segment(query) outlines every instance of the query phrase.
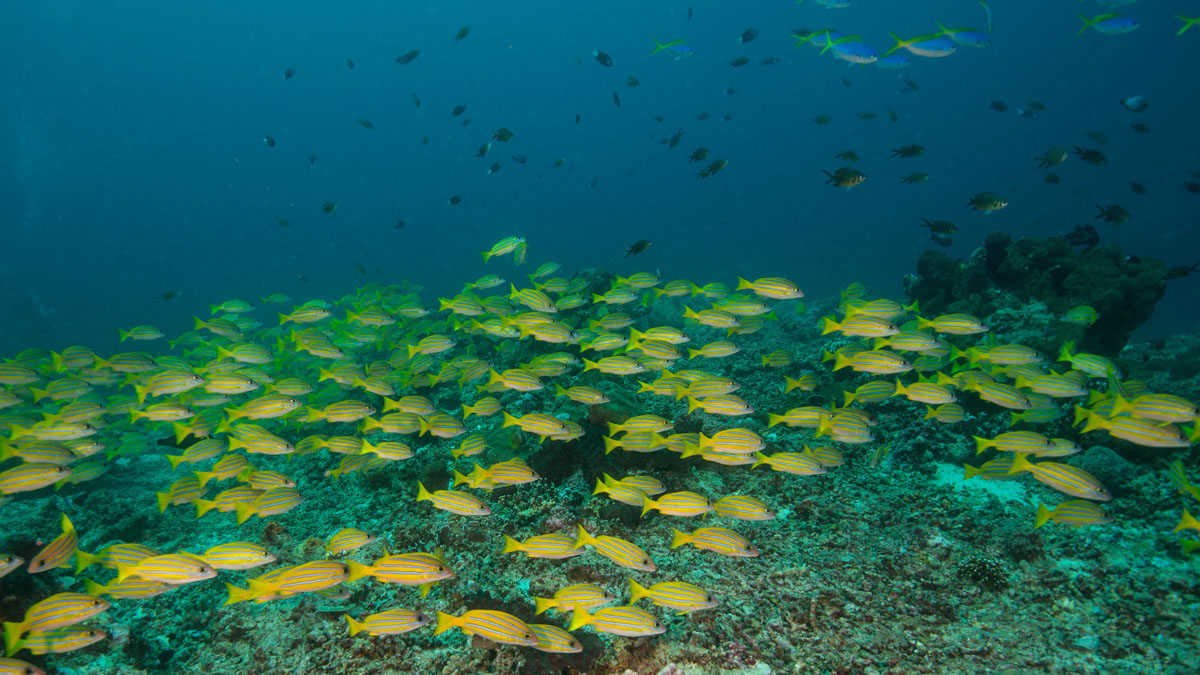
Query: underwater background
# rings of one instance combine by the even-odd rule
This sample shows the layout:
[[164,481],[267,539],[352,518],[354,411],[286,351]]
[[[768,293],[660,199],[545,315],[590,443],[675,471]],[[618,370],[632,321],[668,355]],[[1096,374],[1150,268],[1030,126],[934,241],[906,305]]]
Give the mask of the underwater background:
[[[1194,672],[1198,601],[1194,519],[1200,348],[1196,315],[1200,154],[1194,64],[1200,62],[1199,8],[1187,1],[955,1],[162,3],[52,0],[3,6],[0,192],[5,258],[0,268],[0,514],[0,605],[11,652],[0,673],[458,672]],[[124,541],[202,564],[212,546],[246,541],[275,562],[184,580],[104,549]],[[602,605],[545,613],[534,602],[572,584],[594,584],[640,613],[606,616]],[[70,604],[39,625],[36,602],[132,578],[159,585],[105,595],[106,611]],[[454,578],[393,580],[375,568],[392,554],[436,554]],[[675,542],[674,532],[727,527],[754,547],[755,557]],[[560,549],[548,559],[504,551],[506,540],[548,534]],[[578,530],[640,545],[657,569],[647,570]],[[424,617],[400,627],[347,623],[397,607]],[[253,469],[186,483],[226,457],[245,457]],[[623,503],[608,488],[636,475],[659,482]],[[290,568],[319,561],[325,588],[288,578]],[[536,619],[573,633],[521,642]],[[245,521],[218,492],[245,483]],[[504,611],[503,621],[444,623],[474,610]],[[327,546],[346,527],[366,533],[351,550]],[[684,495],[643,513],[644,498]],[[650,601],[629,601],[631,575]],[[221,504],[198,517],[195,499]]]

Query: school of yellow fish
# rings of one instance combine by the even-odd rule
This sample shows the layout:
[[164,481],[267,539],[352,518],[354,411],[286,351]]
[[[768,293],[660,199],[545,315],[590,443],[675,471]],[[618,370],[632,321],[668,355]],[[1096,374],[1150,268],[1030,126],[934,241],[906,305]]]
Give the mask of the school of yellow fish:
[[[741,352],[737,341],[775,318],[778,304],[804,297],[796,283],[776,277],[699,285],[687,280],[664,281],[648,271],[617,278],[609,289],[589,289],[587,279],[556,276],[558,264],[538,266],[523,289],[494,274],[475,280],[433,312],[403,286],[372,284],[337,302],[309,301],[265,327],[249,301],[227,300],[170,345],[180,356],[133,351],[105,356],[74,346],[57,353],[29,349],[0,365],[0,501],[97,479],[119,458],[157,452],[157,440],[171,437],[180,453],[165,455],[173,471],[186,464],[198,469],[156,493],[157,509],[194,506],[197,519],[215,510],[241,522],[290,512],[305,501],[295,482],[281,471],[290,456],[326,452],[340,457],[327,473],[330,481],[422,455],[455,465],[451,486],[413,485],[412,499],[462,517],[487,517],[489,491],[540,479],[520,456],[466,470],[462,461],[486,452],[498,429],[516,428],[528,439],[547,444],[574,442],[589,431],[565,415],[510,413],[503,402],[554,384],[555,395],[589,407],[612,403],[603,389],[588,385],[606,379],[634,395],[671,397],[681,416],[695,411],[731,422],[715,433],[671,433],[673,421],[643,413],[609,424],[598,451],[672,452],[714,463],[814,476],[846,463],[842,448],[876,441],[874,416],[864,406],[898,397],[911,401],[913,417],[953,426],[967,416],[958,399],[967,391],[1020,425],[1051,422],[1071,412],[1077,426],[1145,447],[1184,448],[1200,439],[1196,404],[1123,378],[1111,360],[1064,345],[1055,362],[1027,346],[989,341],[984,321],[966,314],[920,318],[917,307],[869,297],[857,283],[844,290],[837,315],[821,319],[821,331],[851,339],[802,372],[787,349],[761,353],[761,369],[795,370],[778,381],[785,391],[813,392],[832,371],[846,368],[871,378],[844,394],[843,407],[806,405],[766,415],[766,427],[804,428],[812,438],[786,437],[803,451],[769,453],[753,405],[737,394],[739,382],[703,365]],[[84,591],[32,599],[22,621],[5,622],[0,673],[41,673],[14,653],[65,653],[106,639],[104,630],[83,623],[110,608],[110,599],[142,600],[229,572],[255,569],[277,560],[265,546],[237,540],[199,551],[162,552],[137,542],[111,544],[92,554],[79,549],[76,528],[64,513],[60,531],[29,561],[0,552],[0,576],[71,569],[76,576],[97,565],[116,573],[106,584],[84,578]],[[567,586],[537,601],[529,618],[553,610],[571,615],[569,625],[538,624],[502,611],[466,608],[457,615],[400,608],[346,621],[350,634],[398,635],[432,623],[436,634],[455,628],[493,641],[565,654],[583,649],[570,632],[585,627],[623,637],[651,636],[667,630],[655,614],[634,605],[641,599],[680,614],[717,607],[719,596],[688,582],[664,580],[646,586],[630,578],[628,604],[610,608],[616,596],[593,583]],[[377,541],[372,533],[346,528],[327,538],[327,558],[263,572],[242,585],[227,582],[227,603],[262,603],[306,593],[346,599],[346,585],[362,579],[417,586],[423,599],[435,584],[456,577],[440,551],[385,552],[368,565],[346,557]],[[1111,522],[1099,504],[1112,499],[1103,484],[1086,471],[1054,460],[1081,451],[1078,441],[1015,429],[990,438],[974,437],[977,453],[996,451],[992,460],[964,467],[966,479],[1013,480],[1025,474],[1071,499],[1036,509],[1036,528],[1050,521],[1076,527]],[[595,476],[595,495],[674,518],[710,514],[747,524],[776,517],[761,496],[671,492],[653,475]],[[578,527],[574,535],[556,532],[496,540],[497,551],[561,560],[593,552],[626,569],[650,574],[657,566],[638,543]],[[675,529],[670,548],[688,545],[727,557],[759,556],[751,538],[731,526]],[[458,344],[463,338],[489,340],[497,357],[518,352],[517,340],[545,343],[523,364],[493,364]],[[653,303],[672,303],[683,326],[635,326]],[[527,257],[527,242],[516,236],[499,240],[482,258]],[[1168,476],[1179,492],[1200,501],[1200,492],[1177,461]],[[150,325],[120,331],[121,342],[162,340],[165,334]],[[447,456],[434,444],[415,448],[401,439],[414,436],[453,439]],[[1090,326],[1096,313],[1080,306],[1062,319]],[[331,424],[355,425],[356,434],[330,436],[314,432]],[[877,467],[889,450],[878,443],[864,460]],[[1185,508],[1177,532],[1200,526]],[[462,407],[443,411],[420,391]]]

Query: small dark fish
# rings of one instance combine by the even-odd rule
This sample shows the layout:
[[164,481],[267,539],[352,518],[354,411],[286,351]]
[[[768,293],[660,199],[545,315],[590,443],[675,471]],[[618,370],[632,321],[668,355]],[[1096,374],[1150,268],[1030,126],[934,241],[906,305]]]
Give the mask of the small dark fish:
[[725,94],[728,95],[732,95],[737,94],[738,90],[735,88],[730,87],[730,88],[725,89]]
[[612,92],[613,103],[618,107],[622,106],[621,105],[621,101],[619,95],[614,89]]
[[356,271],[357,271],[362,275],[366,275],[367,271],[365,267],[361,264],[357,262],[354,262],[353,265]]
[[1137,95],[1125,98],[1120,101],[1120,104],[1128,110],[1132,112],[1144,112],[1148,107],[1148,99],[1144,96]]
[[511,159],[518,164],[526,164],[527,160],[526,156],[519,154],[511,155]]
[[1098,143],[1098,144],[1103,145],[1107,143],[1108,139],[1107,135],[1102,132],[1095,130],[1090,130],[1084,133],[1090,138]]
[[811,118],[812,123],[816,125],[824,125],[829,123],[833,120],[827,115],[821,115]]
[[1107,158],[1100,150],[1091,148],[1081,148],[1076,145],[1074,149],[1077,156],[1084,161],[1095,166],[1100,166],[1107,163]]
[[277,224],[282,227],[291,227],[292,224],[287,219],[279,218],[275,220]]
[[919,90],[918,84],[908,76],[902,76],[901,80],[905,87],[901,91],[901,93],[910,92],[914,92]]
[[472,118],[468,117],[464,117],[461,126],[465,127],[466,126],[470,125],[472,122]]
[[452,116],[461,116],[465,112],[467,108],[467,104],[458,104],[453,107],[451,112]]
[[451,196],[447,201],[447,205],[457,205],[461,203],[463,198],[459,195],[456,194]]
[[1131,181],[1130,186],[1131,190],[1136,194],[1141,195],[1145,195],[1147,191],[1145,186],[1135,181]]
[[1046,108],[1044,104],[1040,101],[1034,101],[1028,102],[1027,107],[1031,110],[1038,112],[1044,112]]
[[748,64],[750,61],[749,57],[742,56],[735,58],[728,62],[730,66],[735,68],[742,67]]
[[355,67],[355,63],[352,59],[348,58],[346,60],[346,65],[348,69],[349,70],[353,70]]
[[669,140],[669,148],[675,148],[679,143],[684,133],[680,128],[676,133],[671,136]]
[[415,107],[420,108],[422,104],[422,102],[420,98],[417,94],[413,93],[412,96],[412,101]]
[[894,122],[898,122],[898,114],[894,110],[889,107],[885,109],[888,115],[889,121]]
[[453,39],[454,42],[459,42],[466,38],[470,34],[471,30],[471,26],[465,25],[460,28],[457,32]]
[[639,240],[634,243],[624,251],[624,257],[628,257],[632,255],[637,255],[646,251],[652,244],[651,240],[642,239],[644,240]]
[[501,164],[497,162],[492,165],[487,171],[487,175],[491,175],[497,172],[501,169]]
[[315,161],[317,160],[317,156],[315,152],[311,153],[310,152],[309,158],[310,162],[310,166],[315,165]]
[[373,123],[369,120],[360,117],[357,121],[363,128],[370,130],[374,129]]
[[908,158],[917,157],[925,154],[926,150],[924,147],[918,144],[910,144],[891,150],[892,157],[903,158]]
[[610,55],[597,49],[593,49],[592,54],[596,61],[605,67],[610,67],[613,65],[613,61]]
[[717,159],[696,174],[699,178],[706,178],[714,175],[725,168],[728,164],[728,160],[724,159]]
[[704,147],[699,147],[689,155],[689,163],[702,161],[709,156],[709,150]]
[[265,135],[262,140],[268,147],[272,148],[276,147],[276,142],[272,135]]
[[1099,212],[1093,219],[1102,219],[1106,222],[1112,223],[1118,225],[1127,221],[1132,217],[1132,214],[1119,204],[1106,205],[1096,205]]
[[406,65],[417,59],[421,51],[414,49],[394,58],[395,63],[399,65]]
[[332,216],[336,215],[337,208],[338,208],[336,203],[332,201],[326,201],[322,206],[322,210],[324,214]]
[[835,157],[846,161],[855,162],[860,161],[860,158],[855,151],[848,150],[847,151],[843,151],[836,154]]
[[515,136],[514,132],[506,128],[502,127],[492,133],[492,138],[497,141],[502,142],[507,142],[512,140]]
[[157,298],[161,301],[170,301],[180,296],[182,291],[174,290],[169,290],[163,293]]
[[944,235],[952,235],[957,233],[958,229],[956,225],[949,221],[941,220],[937,220],[931,221],[927,219],[922,219],[922,226],[928,228],[932,233]]
[[770,66],[779,63],[780,59],[773,56],[765,58],[760,62],[759,66]]
[[556,159],[553,164],[553,168],[558,168],[563,166],[566,162],[565,158],[559,157],[561,158]]
[[1066,242],[1072,246],[1084,246],[1089,250],[1095,246],[1100,242],[1100,236],[1092,225],[1089,224],[1085,225],[1076,225],[1072,231],[1063,237]]
[[854,114],[861,119],[868,120],[872,120],[877,119],[877,114],[872,111],[868,111],[864,112],[858,112]]
[[1189,265],[1180,265],[1174,266],[1167,271],[1163,280],[1169,281],[1186,277],[1200,270],[1200,263],[1196,263]]
[[742,32],[738,39],[738,44],[745,44],[757,38],[759,34],[757,30],[753,28],[749,28]]
[[661,115],[654,115],[654,120],[659,123],[663,123],[665,120],[663,116]]
[[702,121],[707,120],[711,118],[711,114],[705,111],[705,112],[698,113],[694,115],[695,119]]
[[733,117],[731,113],[727,113],[722,116],[721,120],[725,122],[730,122],[733,118]]
[[628,87],[633,88],[637,88],[640,84],[640,80],[636,77],[631,75],[627,77],[626,83]]
[[1189,181],[1182,184],[1186,191],[1192,194],[1200,194],[1200,183],[1193,181]]
[[929,174],[920,172],[912,173],[905,176],[901,177],[900,182],[906,184],[917,184],[925,182],[930,178]]
[[833,172],[822,170],[829,178],[824,182],[840,187],[851,188],[865,181],[867,177],[864,173],[851,167],[842,167]]
[[575,115],[575,122],[577,126],[579,126],[581,121],[581,116],[578,112]]
[[284,72],[285,80],[290,80],[294,76],[296,72],[294,68],[288,67]]
[[1143,134],[1151,132],[1149,126],[1143,123],[1131,123],[1130,125],[1131,129],[1138,133]]
[[948,247],[952,245],[953,241],[950,235],[934,232],[930,236],[931,240],[943,247]]
[[597,187],[600,177],[598,176],[594,176],[589,183],[589,187],[593,189]]
[[841,83],[846,87],[852,87],[854,83],[847,78],[843,77],[842,79],[841,77]]
[[692,18],[693,14],[693,8],[689,6],[687,9],[686,18],[689,22]]
[[393,225],[393,229],[403,229],[405,225],[405,221],[402,219],[397,219]]
[[1005,112],[1010,108],[1005,102],[998,100],[992,100],[989,104],[989,108],[997,112]]
[[492,147],[492,143],[488,143],[482,144],[475,154],[475,159],[481,159],[485,157]]
[[1061,182],[1061,178],[1058,174],[1054,173],[1047,173],[1043,178],[1044,182],[1051,184],[1057,184]]
[[429,145],[431,139],[427,136],[423,136],[422,139],[422,145]]
[[298,275],[297,280],[301,282],[306,283],[310,280],[309,279],[306,275],[300,274],[302,275]]

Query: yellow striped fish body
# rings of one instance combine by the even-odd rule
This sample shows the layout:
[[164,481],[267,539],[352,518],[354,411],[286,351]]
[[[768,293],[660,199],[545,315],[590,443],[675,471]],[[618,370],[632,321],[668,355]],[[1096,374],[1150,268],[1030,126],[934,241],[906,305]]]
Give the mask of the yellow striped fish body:
[[[640,475],[627,476],[618,480],[604,473],[603,477],[605,484],[610,485],[618,484],[639,489],[649,495],[656,495],[664,493],[666,489],[662,482],[658,479],[652,476]],[[641,503],[639,499],[638,506]]]
[[158,509],[161,514],[169,505],[190,503],[194,499],[200,498],[203,493],[198,478],[192,476],[179,479],[173,483],[167,491],[155,493],[157,499]]
[[932,405],[939,405],[956,402],[957,398],[953,390],[947,386],[929,382],[916,382],[906,386],[901,382],[897,381],[895,387],[895,395],[901,395],[912,401]]
[[469,493],[451,490],[437,490],[431,493],[422,484],[418,483],[419,489],[416,501],[431,501],[435,508],[466,516],[485,516],[490,514],[490,508],[480,500]]
[[823,467],[834,467],[844,465],[845,459],[841,451],[836,448],[828,446],[819,446],[815,448],[811,448],[806,445],[801,453],[815,460]]
[[1017,453],[1008,473],[1030,472],[1040,482],[1065,494],[1095,501],[1111,501],[1111,496],[1103,485],[1091,473],[1069,465],[1052,462],[1040,462],[1036,464],[1029,462],[1026,455]]
[[115,569],[121,564],[135,564],[146,558],[162,554],[158,551],[137,543],[117,543],[105,547],[96,554],[90,554],[80,550],[76,550],[76,576],[92,565],[97,563],[108,569]]
[[393,609],[367,616],[360,621],[356,621],[348,615],[343,615],[348,624],[350,635],[355,636],[361,631],[373,636],[403,634],[424,626],[431,622],[432,618],[422,612],[406,609]]
[[26,631],[44,631],[71,626],[82,622],[110,608],[110,603],[103,599],[92,595],[79,593],[59,593],[37,602],[27,610],[21,622],[4,622],[4,636],[8,654],[14,653],[18,641]]
[[1119,395],[1113,409],[1113,414],[1129,413],[1132,417],[1171,423],[1184,423],[1196,421],[1198,414],[1196,405],[1181,397],[1169,394],[1147,394],[1137,397],[1130,401]]
[[1065,375],[1054,373],[1040,374],[1034,377],[1028,378],[1021,376],[1017,376],[1016,381],[1019,387],[1026,388],[1056,398],[1066,398],[1084,396],[1088,395],[1087,387],[1074,379]]
[[360,454],[363,450],[364,441],[360,438],[351,436],[336,436],[321,440],[319,445],[324,448],[335,454],[352,455]]
[[882,375],[896,374],[912,370],[912,364],[896,353],[884,350],[865,350],[856,354],[851,357],[840,353],[835,356],[834,371],[850,366],[853,371]]
[[698,408],[708,413],[730,416],[739,416],[753,413],[754,409],[742,398],[732,394],[713,395],[702,399],[697,399],[693,397],[688,397],[688,413],[692,412]]
[[977,454],[981,454],[989,448],[994,448],[999,451],[1006,452],[1029,453],[1038,453],[1051,451],[1052,447],[1050,439],[1040,433],[1025,431],[1004,432],[991,439],[987,439],[979,437],[973,437],[976,442]]
[[19,659],[4,657],[0,656],[0,674],[7,675],[45,675],[45,672],[39,668]]
[[544,436],[562,435],[567,429],[561,420],[553,416],[541,413],[529,413],[520,418],[514,417],[505,410],[503,427],[518,426],[524,431]]
[[629,418],[621,423],[608,422],[608,429],[611,436],[621,431],[630,432],[663,432],[672,429],[674,424],[662,417],[655,415],[639,415]]
[[559,589],[552,598],[535,597],[536,607],[536,614],[540,615],[550,609],[556,609],[561,612],[571,611],[576,607],[589,608],[603,605],[614,600],[615,596],[598,586],[584,583],[585,584],[576,584]]
[[804,297],[803,293],[795,283],[784,278],[770,277],[760,278],[752,282],[740,277],[734,290],[750,290],[762,297],[779,300],[794,299]]
[[487,262],[490,258],[503,255],[514,252],[519,246],[525,243],[525,238],[520,236],[508,236],[501,239],[494,244],[489,251],[482,252],[484,262]]
[[264,365],[274,361],[274,356],[265,348],[257,344],[247,342],[232,345],[228,347],[217,346],[217,355],[222,358],[228,358],[239,363],[245,363],[259,365]]
[[62,533],[48,544],[31,560],[27,569],[30,574],[34,574],[64,566],[69,566],[69,560],[76,552],[78,541],[78,536],[70,520],[65,513],[61,515]]
[[710,550],[725,555],[733,557],[757,557],[760,553],[745,537],[730,529],[718,527],[705,527],[696,530],[690,534],[675,529],[670,548],[677,548],[685,544],[690,544],[700,549]]
[[556,384],[556,397],[567,396],[572,400],[587,405],[596,405],[610,402],[609,397],[603,392],[596,388],[582,385],[577,385],[568,389]]
[[595,362],[583,359],[584,367],[584,372],[595,369],[607,373],[617,375],[629,375],[644,372],[647,370],[645,366],[631,358],[626,356],[609,356],[601,359]]
[[62,444],[56,442],[23,439],[16,444],[11,444],[0,442],[0,462],[15,457],[27,463],[48,464],[63,466],[67,465],[79,458]]
[[273,571],[270,581],[261,581],[261,578],[249,580],[250,590],[261,595],[270,592],[291,595],[299,593],[320,591],[337,585],[346,581],[348,576],[348,567],[344,562],[321,560]]
[[421,429],[422,418],[416,414],[405,412],[398,412],[385,415],[378,420],[368,417],[363,420],[362,430],[365,434],[377,431],[388,433],[407,435],[419,433]]
[[243,570],[252,569],[275,561],[276,557],[259,544],[245,541],[239,541],[213,546],[198,556],[216,570]]
[[932,328],[935,332],[959,335],[968,335],[980,333],[990,330],[980,319],[969,314],[957,314],[941,315],[931,320],[917,317],[917,329]]
[[31,631],[28,636],[21,640],[17,649],[28,649],[34,654],[66,653],[83,648],[107,638],[107,633],[97,628],[80,626],[72,626],[56,629]]
[[376,541],[375,537],[363,531],[351,528],[344,528],[330,537],[326,544],[326,552],[330,555],[339,555],[356,550]]
[[381,583],[398,583],[404,585],[421,585],[430,584],[442,580],[454,578],[454,575],[439,554],[431,554],[420,552],[389,555],[381,557],[369,566],[349,561],[349,575],[347,581],[352,582],[365,576],[371,576]]
[[47,421],[37,422],[27,428],[16,424],[9,424],[9,441],[15,441],[20,438],[28,437],[48,441],[63,441],[84,438],[95,434],[99,431],[95,426],[84,422],[68,422],[48,420]]
[[657,433],[649,431],[635,431],[626,434],[618,440],[611,437],[603,437],[606,455],[616,448],[621,448],[627,451],[647,453],[667,448],[667,440]]
[[980,398],[1004,408],[1014,410],[1030,410],[1033,406],[1026,395],[1015,387],[1002,383],[979,380],[971,382],[963,387],[978,394]]
[[656,571],[656,566],[645,551],[631,542],[615,537],[605,535],[595,536],[591,535],[579,524],[575,547],[580,548],[589,545],[597,552],[621,566],[648,572]]
[[466,433],[465,427],[461,421],[448,414],[437,412],[419,421],[420,435],[430,434],[437,437],[450,439]]
[[132,576],[136,576],[146,580],[178,585],[196,582],[215,577],[217,572],[199,557],[189,553],[177,553],[149,557],[132,564],[117,564],[118,575],[117,580],[122,582]]
[[302,402],[297,399],[273,393],[269,393],[247,402],[239,408],[226,408],[225,411],[231,421],[243,418],[254,419],[271,419],[285,416],[302,406]]
[[1051,520],[1055,522],[1073,527],[1080,527],[1088,525],[1108,523],[1112,521],[1099,506],[1084,500],[1073,500],[1059,504],[1053,510],[1049,509],[1043,504],[1039,504],[1035,524],[1035,530]]
[[514,458],[493,465],[487,469],[475,465],[475,475],[477,480],[482,478],[497,485],[514,485],[537,481],[541,477],[534,471],[520,458]]
[[626,637],[640,637],[661,634],[667,629],[650,613],[635,607],[625,606],[623,607],[601,608],[590,614],[584,609],[578,608],[574,610],[569,630],[574,630],[590,625],[598,631]]
[[[179,587],[179,586],[153,581],[148,581],[135,577],[122,582],[113,581],[104,587],[91,579],[84,579],[85,587],[89,595],[97,596],[108,595],[112,597],[127,599],[139,599],[152,598]],[[5,672],[0,668],[0,674]]]
[[716,515],[740,520],[755,521],[773,520],[777,516],[767,505],[755,498],[743,495],[727,495],[713,503],[713,510]]
[[495,610],[474,609],[466,611],[460,618],[438,611],[437,622],[434,634],[437,635],[453,628],[458,628],[468,635],[477,635],[498,643],[525,646],[537,646],[537,636],[522,620],[508,613]]
[[901,330],[885,318],[864,313],[852,315],[845,318],[840,323],[831,317],[824,317],[822,327],[822,336],[834,332],[839,332],[844,335],[871,338],[884,338],[898,334]]
[[356,422],[376,412],[375,408],[369,404],[353,400],[346,400],[331,404],[320,410],[312,408],[307,408],[306,422],[325,421],[331,423],[343,423]]
[[734,314],[717,309],[709,309],[696,312],[687,306],[683,315],[684,318],[695,320],[696,322],[709,327],[722,329],[735,328],[739,325],[738,319]]
[[642,514],[643,518],[650,510],[657,510],[664,515],[680,517],[700,515],[713,511],[713,506],[706,497],[697,493],[686,491],[663,494],[659,499],[655,500],[648,496],[644,498],[642,506]]
[[500,411],[501,404],[498,399],[491,397],[484,397],[477,400],[473,406],[469,406],[465,403],[462,405],[463,409],[463,418],[464,420],[473,414],[482,417],[490,416]]
[[0,578],[2,578],[14,570],[20,567],[25,562],[24,558],[10,554],[0,555]]
[[867,421],[863,418],[849,412],[850,409],[844,409],[831,418],[821,422],[815,434],[816,437],[828,436],[834,440],[840,442],[853,444],[866,443],[874,440],[874,436]]
[[219,459],[208,472],[193,472],[202,487],[212,479],[224,480],[238,475],[250,465],[244,456],[236,454],[226,454]]
[[582,644],[568,632],[558,626],[543,624],[527,624],[537,639],[537,644],[533,645],[534,649],[550,653],[577,653],[582,651]]
[[280,325],[290,322],[301,324],[318,322],[331,316],[330,312],[323,307],[315,306],[302,306],[297,308],[289,315],[278,313]]
[[140,410],[136,409],[130,409],[131,421],[135,422],[140,419],[144,419],[152,421],[174,421],[191,418],[195,413],[187,406],[180,403],[157,403]]
[[203,379],[191,372],[168,370],[147,377],[135,387],[139,403],[143,402],[147,396],[164,396],[182,393],[206,384]]
[[252,515],[256,515],[260,518],[272,515],[276,515],[288,512],[304,501],[303,497],[295,488],[280,486],[261,493],[253,502],[238,502],[235,506],[238,524],[242,523]]
[[523,542],[521,542],[505,534],[505,545],[501,553],[522,552],[531,558],[563,559],[580,555],[586,552],[574,547],[575,539],[569,535],[561,533],[549,533],[531,536]]
[[782,415],[768,414],[768,428],[781,424],[791,427],[811,428],[815,429],[819,428],[822,422],[832,418],[833,413],[827,409],[816,406],[802,406],[788,411]]
[[695,611],[715,607],[718,603],[713,597],[701,588],[691,583],[678,581],[657,583],[647,588],[640,585],[634,579],[630,578],[630,596],[629,604],[632,605],[642,598],[648,598],[656,605],[678,610],[678,614],[684,614]]
[[225,452],[227,448],[224,442],[219,439],[208,438],[197,442],[187,448],[182,455],[165,455],[171,465],[173,471],[182,463],[198,463],[219,456]]
[[605,332],[601,332],[588,339],[581,336],[581,352],[586,350],[607,351],[618,349],[628,344],[628,339],[621,335]]
[[625,485],[619,482],[615,482],[607,484],[599,479],[597,479],[593,495],[602,493],[606,494],[615,501],[633,506],[641,506],[647,495],[644,491],[632,486]]
[[1124,415],[1106,418],[1089,411],[1086,417],[1086,423],[1082,431],[1084,433],[1099,429],[1106,431],[1112,436],[1144,447],[1188,447],[1190,442],[1176,425],[1166,422],[1160,422]]

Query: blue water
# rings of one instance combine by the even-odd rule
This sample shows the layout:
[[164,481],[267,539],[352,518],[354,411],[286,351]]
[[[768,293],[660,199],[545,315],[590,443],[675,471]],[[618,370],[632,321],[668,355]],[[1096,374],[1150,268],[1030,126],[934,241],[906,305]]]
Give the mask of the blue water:
[[[891,30],[907,37],[944,25],[984,27],[984,10],[974,2],[858,2],[843,11],[787,2],[406,2],[106,3],[56,0],[3,4],[0,195],[5,255],[0,273],[0,354],[83,343],[102,352],[116,350],[116,328],[149,322],[176,336],[211,302],[283,292],[298,300],[338,297],[364,282],[409,279],[427,287],[429,301],[490,270],[475,254],[503,235],[521,234],[530,240],[530,263],[559,260],[567,272],[598,265],[620,273],[658,268],[664,277],[732,281],[734,275],[792,277],[811,295],[825,295],[854,280],[893,297],[929,242],[919,219],[949,219],[961,228],[949,253],[965,257],[994,229],[1020,236],[1050,236],[1092,219],[1096,203],[1122,203],[1135,217],[1120,229],[1100,228],[1105,240],[1173,264],[1196,262],[1195,214],[1200,198],[1181,187],[1199,164],[1192,65],[1200,61],[1200,28],[1177,38],[1174,13],[1193,13],[1192,2],[1141,2],[1121,9],[1143,24],[1131,35],[1076,34],[1079,12],[1104,12],[1095,3],[996,2],[992,45],[895,71],[843,64],[807,45],[793,51],[792,28],[830,28],[861,35],[883,52]],[[1073,158],[1055,170],[1064,182],[1047,186],[1031,159],[1053,145],[1097,145],[1083,134],[1092,128],[1109,135],[1107,167],[1092,167]],[[1145,335],[1195,329],[1187,301],[1200,290],[1197,278],[1174,281]],[[856,150],[869,180],[850,192],[825,185],[820,171],[843,165],[834,152]],[[686,155],[701,145],[730,162],[723,173],[701,180]],[[1010,208],[986,217],[963,206],[968,196],[987,189],[1009,196]],[[681,38],[696,49],[690,60],[650,55],[654,42]],[[499,126],[517,135],[479,161],[472,155]],[[921,159],[890,160],[888,150],[912,142],[929,148]],[[1149,96],[1150,110],[1134,115],[1117,103],[1133,93]],[[621,250],[641,237],[655,242],[643,257],[622,259]],[[917,170],[934,176],[924,185],[901,185],[897,178]],[[1036,120],[1015,113],[1031,99],[1047,104]],[[613,56],[611,69],[591,59],[593,47]],[[659,143],[679,129],[686,133],[673,151]],[[412,48],[422,53],[407,66],[392,60]],[[736,37],[749,27],[761,34],[742,46]],[[336,217],[321,214],[326,199],[339,204]],[[1144,197],[1128,190],[1130,179],[1149,187]],[[1005,114],[987,108],[992,98],[1009,103]],[[451,39],[463,24],[473,29],[462,43]],[[1151,126],[1150,135],[1130,131],[1133,120]],[[743,69],[726,65],[738,55],[752,59]],[[808,119],[824,113],[834,122],[816,127]],[[901,74],[921,89],[902,94]],[[462,118],[449,113],[460,102],[469,106]],[[502,273],[522,280],[505,261]]]

